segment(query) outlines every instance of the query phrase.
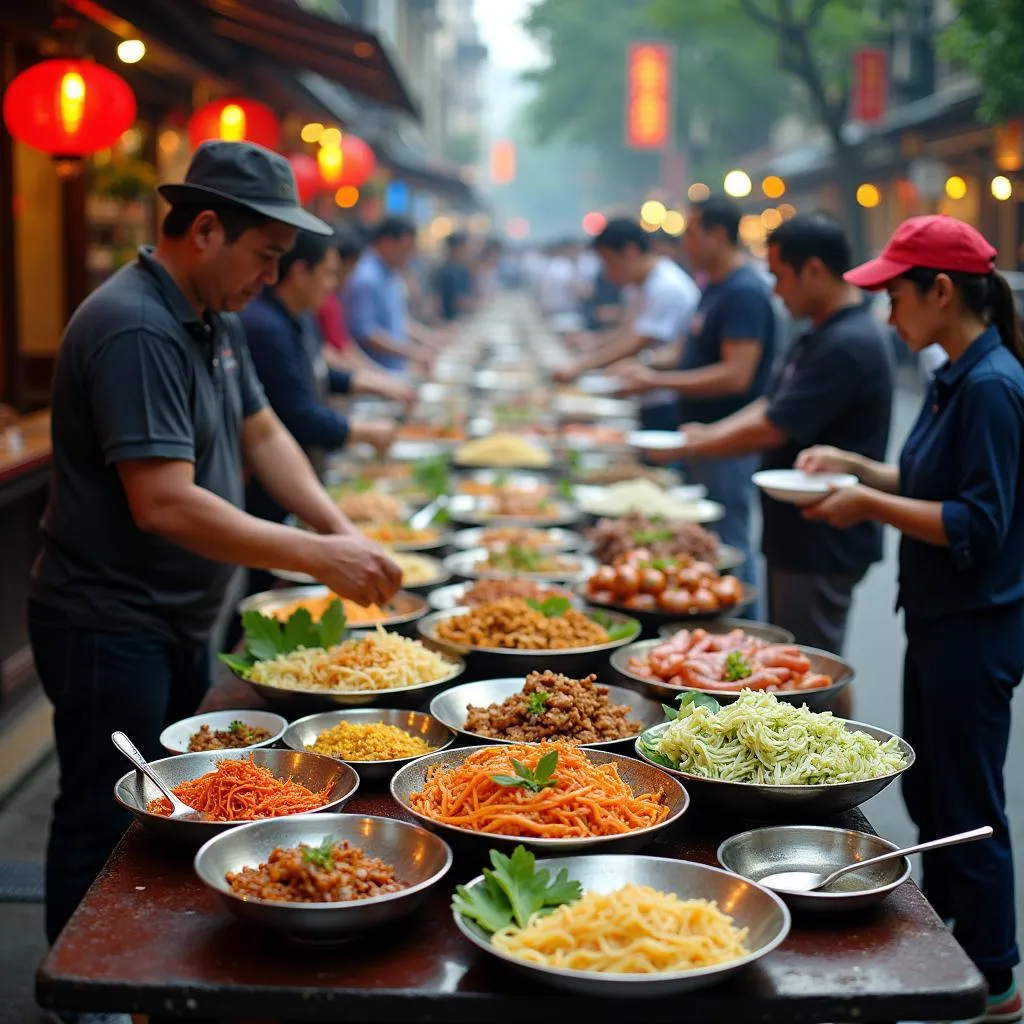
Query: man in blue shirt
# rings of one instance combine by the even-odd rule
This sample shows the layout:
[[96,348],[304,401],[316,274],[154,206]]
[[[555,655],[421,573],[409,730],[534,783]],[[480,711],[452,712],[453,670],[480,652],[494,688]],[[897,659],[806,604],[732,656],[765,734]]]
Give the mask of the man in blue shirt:
[[420,371],[427,369],[444,343],[436,334],[410,318],[408,310],[408,287],[401,273],[415,253],[416,238],[415,225],[403,218],[387,218],[375,229],[373,243],[363,254],[345,287],[344,304],[349,332],[358,345],[380,366],[393,371],[405,371],[409,366]]
[[[680,394],[680,422],[710,423],[734,414],[765,393],[774,354],[776,321],[769,284],[748,261],[739,244],[740,209],[730,199],[716,198],[691,206],[683,246],[692,266],[705,272],[709,278],[685,344],[678,371],[659,372],[635,363],[616,369],[631,392],[667,388]],[[746,561],[737,574],[753,583],[758,575],[750,532],[755,493],[751,478],[760,460],[756,453],[732,457],[703,460],[687,467],[688,480],[706,485],[710,497],[724,506],[727,514],[717,529],[724,542],[743,551]]]
[[456,232],[445,238],[446,258],[435,274],[434,286],[440,319],[446,322],[452,322],[459,319],[474,308],[474,284],[472,272],[469,266],[469,239],[464,233]]

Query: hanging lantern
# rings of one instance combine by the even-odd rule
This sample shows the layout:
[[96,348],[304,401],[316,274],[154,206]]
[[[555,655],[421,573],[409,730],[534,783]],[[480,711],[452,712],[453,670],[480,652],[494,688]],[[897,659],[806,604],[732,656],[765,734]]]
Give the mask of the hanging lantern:
[[247,98],[225,98],[208,103],[193,113],[188,125],[188,134],[190,145],[195,150],[202,142],[212,140],[252,142],[270,149],[277,149],[280,138],[280,124],[274,112],[262,103]]
[[134,94],[127,82],[111,70],[91,62],[77,59],[49,59],[36,64],[15,77],[3,97],[3,120],[12,137],[59,160],[76,160],[112,146],[135,122],[136,102]]
[[346,133],[342,137],[341,147],[342,159],[341,179],[338,184],[360,187],[370,178],[376,166],[376,159],[372,148],[364,141],[356,136]]
[[342,184],[344,175],[345,161],[341,146],[321,146],[317,153],[316,160],[322,184],[326,188],[335,189]]
[[300,202],[304,204],[314,197],[324,186],[317,160],[307,154],[301,153],[296,153],[288,156],[296,182]]

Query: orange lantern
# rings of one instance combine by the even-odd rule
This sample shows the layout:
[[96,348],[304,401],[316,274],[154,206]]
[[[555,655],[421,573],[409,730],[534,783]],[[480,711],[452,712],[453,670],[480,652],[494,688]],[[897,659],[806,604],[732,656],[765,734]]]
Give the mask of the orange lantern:
[[350,185],[358,188],[364,184],[374,172],[376,165],[376,159],[372,148],[363,140],[353,135],[345,133],[342,138],[341,146],[342,156],[342,165],[340,185]]
[[306,153],[296,153],[288,156],[296,182],[299,198],[302,203],[306,203],[324,187],[317,161]]
[[277,117],[270,108],[254,100],[243,98],[225,98],[206,104],[193,114],[188,125],[188,134],[190,146],[195,149],[204,141],[212,140],[252,142],[270,149],[277,149],[280,137],[280,125]]
[[136,120],[136,102],[134,93],[126,81],[109,69],[88,61],[75,59],[50,59],[34,65],[15,77],[7,89],[3,101],[3,120],[12,137],[59,159],[77,159],[110,147]]

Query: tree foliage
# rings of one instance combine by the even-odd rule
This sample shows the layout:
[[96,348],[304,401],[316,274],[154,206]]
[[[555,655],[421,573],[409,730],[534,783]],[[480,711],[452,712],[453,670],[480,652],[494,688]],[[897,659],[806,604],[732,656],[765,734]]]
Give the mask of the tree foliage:
[[942,36],[941,49],[945,56],[968,67],[981,81],[984,92],[981,114],[989,121],[997,122],[1024,115],[1024,72],[1021,68],[1021,56],[1024,52],[1024,0],[954,0],[958,17]]

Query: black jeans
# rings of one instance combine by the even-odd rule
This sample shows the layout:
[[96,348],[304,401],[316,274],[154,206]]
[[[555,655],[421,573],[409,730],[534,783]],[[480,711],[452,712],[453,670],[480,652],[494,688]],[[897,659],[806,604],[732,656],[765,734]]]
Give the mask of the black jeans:
[[110,734],[122,729],[149,760],[168,755],[159,744],[160,733],[168,724],[193,714],[210,684],[208,653],[204,647],[174,642],[161,634],[146,632],[103,632],[72,627],[58,610],[29,602],[29,630],[37,671],[54,711],[54,728],[60,775],[58,793],[53,810],[46,862],[46,930],[50,943],[56,939],[132,820],[114,799],[113,785],[131,767],[111,743]]

